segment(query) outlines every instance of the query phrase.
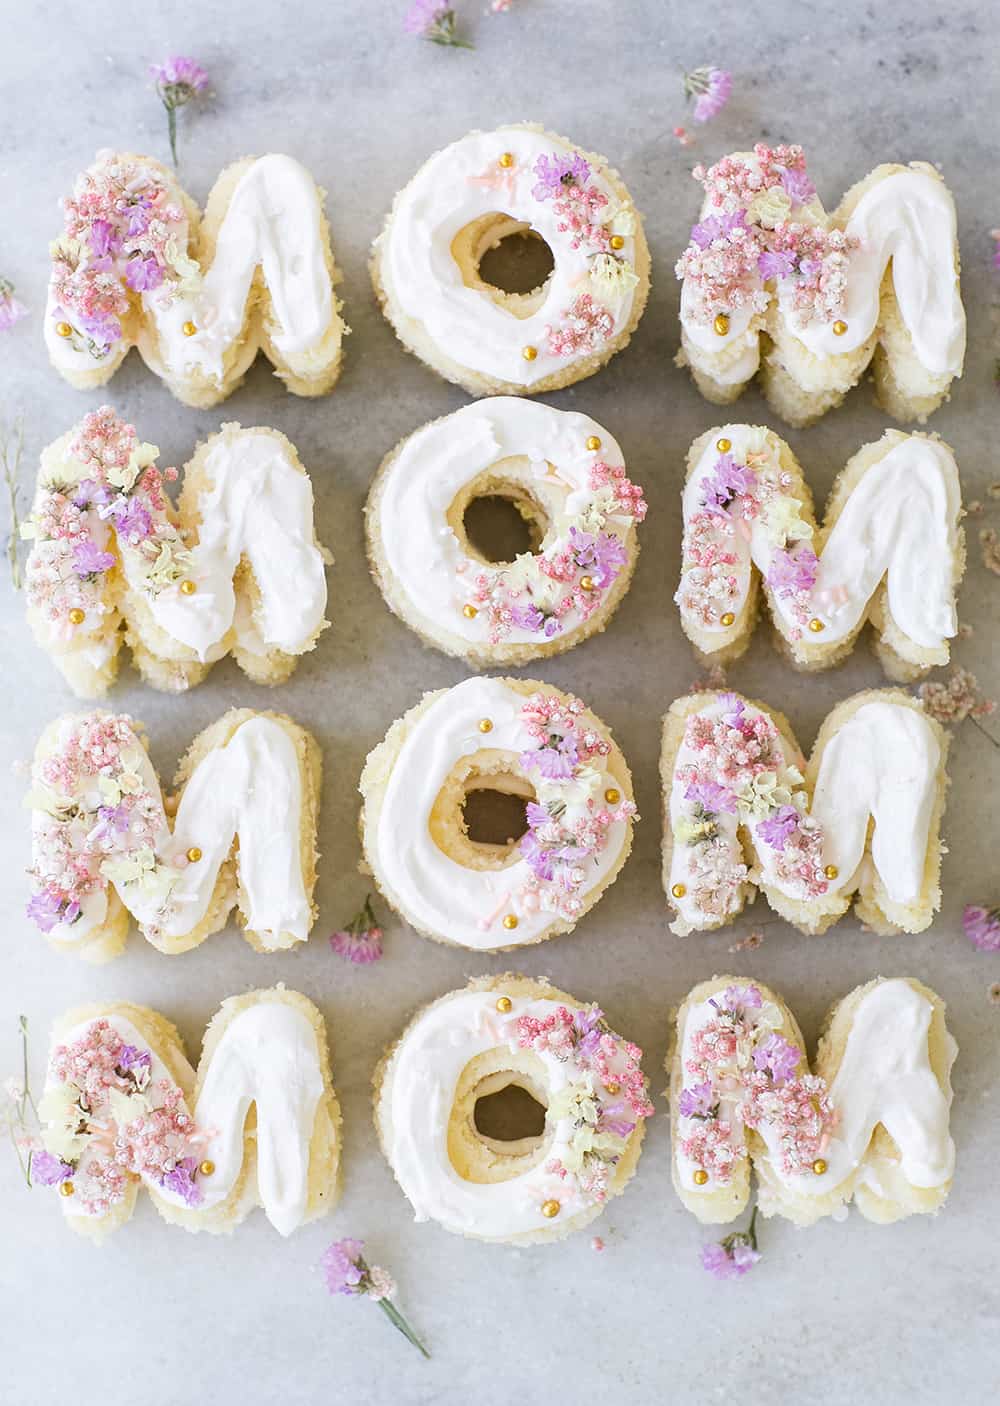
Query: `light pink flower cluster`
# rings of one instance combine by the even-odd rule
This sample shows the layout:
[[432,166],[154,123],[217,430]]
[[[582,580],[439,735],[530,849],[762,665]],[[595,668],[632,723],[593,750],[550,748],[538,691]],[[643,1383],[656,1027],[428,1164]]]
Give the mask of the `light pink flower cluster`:
[[591,1075],[611,1098],[622,1097],[635,1120],[652,1116],[654,1109],[648,1097],[648,1083],[641,1069],[642,1049],[610,1030],[601,1010],[595,1005],[571,1011],[561,1004],[554,1012],[544,1018],[525,1015],[517,1019],[517,1039],[519,1047],[552,1054],[561,1061],[572,1061],[581,1083]]
[[[60,1164],[46,1176],[51,1185],[76,1175],[79,1203],[88,1213],[103,1215],[124,1195],[130,1178],[144,1176],[182,1197],[187,1206],[198,1206],[203,1196],[197,1184],[198,1150],[205,1141],[187,1110],[183,1091],[168,1079],[152,1080],[150,1051],[128,1044],[105,1018],[93,1021],[75,1042],[57,1047],[51,1059],[50,1074],[57,1083],[68,1086],[75,1098],[67,1104],[69,1130],[85,1141],[76,1157],[58,1159]],[[121,1103],[112,1104],[112,1091],[134,1101],[134,1116],[123,1115]],[[59,1146],[50,1127],[49,1139]]]
[[743,1128],[768,1133],[768,1143],[777,1147],[781,1170],[787,1174],[803,1172],[825,1151],[837,1117],[824,1079],[796,1072],[802,1058],[802,1050],[775,1032],[770,1022],[760,1019],[764,1004],[757,986],[731,987],[711,1002],[717,1013],[695,1032],[684,1068],[685,1084],[679,1103],[681,1153],[721,1185],[728,1184],[738,1163],[747,1158]]
[[849,254],[859,246],[857,240],[811,219],[791,218],[797,212],[804,214],[815,194],[800,147],[756,145],[752,158],[728,155],[707,170],[699,164],[692,173],[704,188],[708,212],[692,229],[691,241],[675,267],[678,278],[685,280],[689,311],[696,321],[707,324],[717,315],[746,309],[762,314],[772,298],[765,284],[776,280],[789,288],[797,323],[801,327],[814,320],[831,321],[844,315]]
[[162,175],[142,163],[106,151],[77,179],[72,196],[64,201],[64,234],[52,246],[53,321],[70,325],[74,343],[101,359],[123,335],[122,321],[129,313],[134,296],[160,289],[167,298],[179,278],[177,257],[187,252],[187,217],[177,191],[168,187]]
[[566,357],[596,352],[611,337],[615,327],[614,317],[604,305],[598,302],[588,293],[580,293],[558,323],[546,326],[546,335],[549,351],[553,356]]

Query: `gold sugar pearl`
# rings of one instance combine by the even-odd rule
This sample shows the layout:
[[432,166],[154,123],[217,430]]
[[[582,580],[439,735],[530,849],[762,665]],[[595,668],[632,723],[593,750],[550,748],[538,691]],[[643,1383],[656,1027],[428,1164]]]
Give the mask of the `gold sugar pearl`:
[[503,927],[508,930],[514,930],[518,925],[518,919],[516,915],[512,913],[505,915],[502,921]]
[[611,248],[616,251],[620,250],[624,247],[625,241],[624,237],[617,235],[612,235],[609,241]]
[[598,451],[601,447],[601,439],[597,436],[590,436],[586,441],[586,448],[590,451]]
[[504,152],[499,158],[498,163],[501,167],[506,169],[513,166],[515,160],[514,155],[510,152]]
[[71,337],[73,332],[72,326],[67,322],[61,321],[56,324],[55,330],[58,336],[65,339]]
[[491,719],[487,718],[484,718],[479,721],[478,728],[481,733],[486,734],[492,731],[494,725]]
[[725,628],[733,625],[735,621],[735,615],[731,612],[726,612],[721,617],[721,623]]
[[83,623],[86,617],[84,610],[77,607],[70,610],[68,618],[72,625],[77,626]]
[[830,864],[824,867],[824,875],[829,880],[835,880],[839,874],[839,870],[837,866],[833,864]]
[[621,1086],[615,1082],[608,1082],[605,1086],[607,1092],[613,1096],[619,1094]]
[[730,451],[732,447],[732,443],[731,440],[725,437],[721,437],[716,443],[716,449],[721,453],[726,453]]
[[810,631],[817,634],[823,631],[825,628],[824,622],[819,619],[814,617],[809,621],[808,626]]
[[848,325],[845,321],[838,319],[833,324],[832,330],[836,336],[844,336],[848,330]]
[[478,611],[477,607],[471,604],[467,604],[463,606],[462,612],[464,617],[470,620],[474,619],[478,615]]
[[617,788],[611,787],[606,790],[604,794],[605,801],[610,805],[616,805],[621,799],[621,793]]
[[496,1001],[495,1008],[500,1014],[508,1014],[512,1009],[513,1003],[510,997],[504,995],[499,997]]
[[693,1172],[693,1180],[696,1185],[703,1186],[707,1184],[709,1180],[709,1174],[705,1169],[699,1168]]
[[203,852],[198,846],[191,846],[186,852],[186,857],[190,863],[198,863],[202,858]]
[[194,594],[197,588],[195,582],[189,579],[185,579],[180,582],[179,588],[182,594],[189,596]]
[[538,353],[537,348],[531,345],[528,345],[522,348],[522,358],[530,362],[536,360]]
[[73,1195],[75,1190],[73,1182],[69,1180],[65,1180],[60,1183],[60,1194],[64,1197],[69,1197]]
[[714,331],[718,336],[723,337],[727,335],[730,327],[730,320],[728,315],[724,313],[720,313],[715,316],[713,324]]
[[595,588],[595,583],[592,577],[588,575],[581,576],[580,585],[581,590],[588,593],[592,592]]
[[192,321],[189,320],[184,322],[182,329],[183,333],[186,337],[190,337],[196,334],[198,330],[196,324]]
[[827,1171],[828,1167],[826,1160],[819,1158],[812,1163],[812,1172],[818,1176],[821,1176]]
[[215,1163],[206,1159],[200,1163],[199,1170],[203,1176],[211,1176],[215,1171]]
[[679,899],[683,898],[685,895],[687,890],[685,885],[681,883],[675,883],[671,888],[671,893],[674,898]]
[[542,1204],[541,1209],[543,1216],[550,1219],[556,1217],[561,1209],[559,1200],[551,1199],[546,1201]]

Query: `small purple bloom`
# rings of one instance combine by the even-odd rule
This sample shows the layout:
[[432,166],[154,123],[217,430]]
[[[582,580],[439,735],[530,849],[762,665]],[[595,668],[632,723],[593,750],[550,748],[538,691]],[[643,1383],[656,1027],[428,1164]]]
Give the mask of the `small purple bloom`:
[[541,630],[545,623],[546,617],[536,604],[530,602],[523,605],[512,603],[509,608],[512,621],[516,627],[534,632]]
[[570,528],[570,549],[577,564],[588,570],[597,586],[603,588],[614,581],[627,560],[627,555],[618,537],[613,534],[602,532],[596,536],[579,531],[575,526]]
[[98,218],[92,221],[89,232],[89,241],[91,250],[96,259],[108,258],[117,253],[120,247],[120,241],[117,231],[110,221]]
[[731,453],[726,452],[718,458],[710,475],[706,475],[701,481],[703,493],[703,505],[709,508],[725,508],[735,497],[750,492],[756,482],[756,475],[749,467],[736,463]]
[[801,1056],[801,1050],[776,1032],[772,1033],[755,1047],[753,1057],[755,1067],[759,1070],[770,1074],[775,1083],[783,1084],[794,1078]]
[[121,802],[114,806],[101,806],[98,810],[98,824],[91,833],[90,838],[100,838],[108,834],[121,834],[128,830],[130,821],[129,809],[125,803]]
[[966,936],[979,951],[1000,952],[1000,907],[988,908],[976,905],[966,905],[963,914],[963,925]]
[[126,1072],[136,1069],[150,1069],[152,1060],[150,1051],[141,1049],[131,1044],[124,1044],[119,1052],[117,1063],[118,1067]]
[[26,914],[42,932],[48,933],[63,920],[64,903],[58,896],[49,890],[44,890],[32,895],[26,906]]
[[177,88],[185,88],[190,90],[188,97],[201,92],[207,87],[209,80],[208,74],[193,58],[182,56],[171,56],[159,64],[150,65],[149,71],[156,83],[158,90]]
[[534,199],[544,201],[558,196],[564,188],[572,186],[583,187],[588,182],[591,172],[590,164],[577,152],[569,156],[554,154],[550,157],[544,154],[539,156],[533,168],[537,181],[531,192]]
[[143,236],[148,229],[151,218],[151,202],[147,196],[136,196],[129,207],[127,217],[127,234],[134,239]]
[[573,1017],[574,1025],[578,1039],[578,1050],[585,1059],[591,1057],[597,1052],[603,1033],[601,1026],[603,1011],[595,1005],[582,1010],[576,1010]]
[[628,1138],[636,1127],[635,1119],[629,1116],[631,1111],[626,1103],[619,1100],[612,1104],[601,1105],[599,1111],[599,1127],[624,1140]]
[[91,538],[84,538],[75,545],[73,556],[73,569],[77,576],[84,578],[101,574],[111,569],[115,563],[115,555],[101,550]]
[[731,791],[710,779],[699,779],[690,782],[685,791],[685,799],[689,800],[701,805],[704,811],[714,814],[724,811],[728,813],[736,813],[736,799]]
[[782,597],[810,591],[814,587],[818,574],[819,560],[810,547],[801,544],[793,553],[780,548],[773,555],[766,577],[768,584]]
[[756,833],[769,847],[783,852],[789,838],[799,826],[800,820],[799,812],[794,806],[786,805],[779,808],[775,813],[759,823],[756,827]]
[[789,249],[784,251],[767,251],[758,256],[758,268],[761,275],[765,280],[773,278],[780,279],[790,276],[795,270],[796,257],[794,252]]
[[33,1153],[31,1159],[31,1175],[33,1180],[41,1185],[50,1186],[58,1184],[73,1176],[73,1167],[47,1150],[42,1150]]
[[456,19],[454,10],[446,0],[413,0],[403,20],[403,32],[446,47],[456,47],[473,48],[472,44],[459,37],[456,31]]
[[163,270],[154,255],[136,255],[127,261],[125,273],[125,279],[128,285],[136,291],[150,291],[160,287],[163,282]]
[[799,205],[807,204],[815,194],[815,187],[805,171],[801,169],[793,169],[787,168],[782,172],[781,179],[782,186],[794,204]]
[[89,478],[79,481],[73,501],[75,506],[82,511],[91,506],[107,506],[113,496],[112,491],[108,486]]
[[14,286],[9,280],[0,276],[0,331],[8,331],[27,314],[27,307],[16,298]]
[[704,1268],[717,1279],[725,1280],[741,1276],[748,1272],[761,1257],[759,1252],[744,1239],[738,1238],[731,1244],[717,1242],[702,1248],[701,1261]]
[[125,499],[121,494],[112,506],[111,515],[114,519],[117,531],[133,543],[146,539],[152,531],[152,520],[151,515],[144,505],[135,499]]
[[734,985],[727,987],[723,993],[721,1009],[730,1012],[734,1015],[740,1017],[747,1010],[761,1008],[763,1003],[760,991],[756,986],[751,984],[746,986]]
[[551,881],[554,874],[554,857],[552,849],[542,844],[531,829],[520,838],[519,850],[534,874],[543,882]]
[[380,927],[375,926],[357,931],[347,929],[334,931],[329,938],[330,947],[336,954],[357,965],[370,965],[380,960],[383,954],[383,933]]
[[187,1157],[177,1162],[174,1168],[166,1173],[162,1179],[161,1184],[164,1188],[182,1197],[188,1207],[197,1207],[202,1203],[203,1194],[194,1177],[199,1164],[195,1157]]
[[720,699],[726,710],[722,715],[723,720],[729,727],[743,732],[748,725],[748,721],[745,716],[745,705],[743,700],[733,693],[726,693],[721,695]]
[[706,1081],[681,1090],[679,1102],[679,1110],[682,1117],[689,1118],[702,1118],[711,1116],[718,1102],[715,1092],[711,1083]]
[[552,817],[548,809],[535,801],[526,803],[526,817],[529,825],[533,830],[549,823]]
[[353,1239],[345,1238],[331,1244],[322,1257],[321,1267],[325,1276],[327,1287],[330,1293],[353,1294],[360,1292],[358,1287],[363,1277],[362,1264],[363,1242]]
[[721,216],[709,216],[692,226],[691,239],[700,249],[708,248],[716,239],[726,238],[737,229],[745,229],[745,211],[741,210]]
[[689,97],[696,97],[693,112],[694,120],[700,123],[707,122],[721,111],[729,100],[732,88],[732,78],[730,72],[713,67],[702,67],[684,76],[685,93]]
[[94,342],[95,347],[105,349],[120,339],[122,334],[121,324],[118,319],[111,314],[104,314],[90,317],[81,316],[79,320],[81,328],[90,341]]
[[537,769],[542,776],[551,780],[565,780],[571,778],[578,761],[578,751],[575,739],[571,735],[561,739],[557,746],[545,746],[521,753],[520,763],[527,769]]

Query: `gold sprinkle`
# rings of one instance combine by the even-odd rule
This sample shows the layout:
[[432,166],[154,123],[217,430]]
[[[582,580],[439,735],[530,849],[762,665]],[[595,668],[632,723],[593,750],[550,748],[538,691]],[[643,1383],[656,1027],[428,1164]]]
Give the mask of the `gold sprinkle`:
[[814,1174],[821,1176],[827,1171],[828,1167],[826,1160],[819,1158],[812,1163],[812,1170]]
[[200,1163],[199,1170],[201,1174],[207,1177],[212,1175],[215,1171],[215,1163],[206,1159]]
[[839,875],[839,870],[837,866],[833,864],[828,864],[824,869],[825,877],[829,880],[835,880]]
[[721,437],[716,443],[716,449],[721,453],[727,453],[732,448],[732,444],[731,440],[725,437]]
[[86,617],[84,610],[77,607],[70,610],[68,618],[72,625],[77,626],[83,623]]
[[[72,336],[73,330],[72,326],[65,321],[61,321],[56,324],[56,331],[58,336],[62,338],[68,338]],[[67,1183],[63,1183],[65,1186]]]
[[196,584],[193,580],[185,579],[180,582],[179,588],[182,594],[190,596],[196,592]]
[[710,1177],[705,1169],[699,1168],[693,1172],[693,1180],[696,1185],[701,1186],[706,1185]]
[[733,625],[735,621],[735,615],[731,612],[725,612],[721,617],[721,623],[725,628]]
[[615,1082],[608,1082],[605,1086],[607,1092],[613,1096],[618,1094],[620,1091],[621,1085]]
[[537,357],[538,353],[537,348],[531,345],[528,345],[522,348],[522,357],[527,361],[534,361]]
[[612,235],[609,241],[611,248],[617,251],[622,249],[624,247],[625,241],[624,237],[617,235]]
[[845,321],[837,319],[833,324],[833,331],[836,336],[844,336],[848,330],[848,325]]
[[487,718],[484,718],[479,721],[478,728],[481,733],[486,734],[492,731],[494,725],[491,719]]
[[724,313],[720,313],[715,316],[713,324],[714,330],[718,336],[723,337],[727,335],[730,325],[730,320],[728,315]]
[[584,592],[589,593],[595,589],[595,584],[593,578],[589,575],[583,575],[580,580],[580,587]]
[[503,917],[502,923],[503,927],[508,930],[514,930],[518,925],[518,919],[516,915],[512,913],[509,913]]
[[597,436],[590,436],[586,441],[586,448],[591,451],[598,451],[601,447],[601,439]]
[[621,793],[617,788],[611,787],[606,790],[604,794],[605,801],[610,805],[616,805],[621,799]]
[[819,619],[814,617],[809,621],[808,626],[809,630],[814,633],[821,633],[825,628],[824,622]]
[[470,620],[476,618],[478,611],[477,607],[471,604],[467,604],[463,606],[462,612],[465,618]]
[[511,998],[505,995],[499,997],[495,1003],[495,1007],[498,1012],[502,1014],[506,1014],[510,1012],[513,1004]]
[[60,1183],[60,1194],[64,1197],[69,1197],[73,1195],[75,1190],[74,1183],[70,1180],[65,1180]]
[[503,168],[509,168],[513,166],[515,160],[514,155],[510,152],[505,152],[500,156],[498,164]]
[[189,320],[184,322],[182,329],[184,336],[189,337],[195,335],[198,330],[196,324],[192,321]]
[[686,886],[682,883],[675,883],[671,889],[671,893],[674,898],[679,899],[683,898],[686,893]]
[[190,863],[196,863],[200,861],[203,853],[200,847],[192,846],[186,852],[186,857]]
[[550,1219],[555,1217],[559,1214],[560,1208],[560,1201],[553,1199],[545,1201],[542,1205],[541,1209],[543,1216]]

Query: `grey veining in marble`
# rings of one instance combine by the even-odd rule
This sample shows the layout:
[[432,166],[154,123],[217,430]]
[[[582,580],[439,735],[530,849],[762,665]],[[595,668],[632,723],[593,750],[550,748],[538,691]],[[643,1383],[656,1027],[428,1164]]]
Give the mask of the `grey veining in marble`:
[[[184,699],[156,696],[127,672],[114,702],[148,722],[156,763],[166,775],[191,737],[230,704],[279,705],[317,732],[326,754],[319,925],[305,950],[257,957],[231,929],[183,958],[165,959],[133,935],[126,957],[96,970],[51,953],[22,919],[29,834],[15,776],[4,809],[0,1070],[17,1063],[16,1013],[30,1016],[38,1077],[50,1018],[78,1001],[125,996],[169,1013],[196,1055],[205,1024],[224,995],[282,979],[314,996],[327,1016],[346,1123],[345,1195],[334,1216],[282,1242],[259,1214],[224,1242],[168,1228],[143,1199],[133,1223],[99,1252],[67,1233],[49,1196],[19,1186],[12,1157],[0,1147],[0,1398],[13,1404],[83,1399],[140,1406],[338,1403],[462,1406],[557,1400],[692,1404],[734,1397],[819,1403],[987,1401],[1000,1373],[1000,1293],[996,1271],[997,1087],[1000,1011],[986,997],[1000,960],[973,951],[960,932],[960,906],[969,898],[998,900],[996,799],[1000,752],[970,723],[954,739],[942,914],[922,936],[877,940],[848,918],[821,940],[805,940],[761,907],[721,934],[678,940],[667,931],[658,871],[657,746],[660,714],[698,673],[671,602],[679,558],[679,489],[685,447],[717,417],[674,366],[678,289],[671,271],[698,203],[690,165],[765,138],[801,141],[828,204],[881,159],[938,161],[958,201],[970,335],[966,375],[931,426],[956,448],[968,503],[996,477],[989,226],[996,224],[997,15],[984,3],[813,6],[708,4],[683,0],[515,0],[509,14],[490,15],[487,0],[459,5],[477,50],[449,53],[400,34],[404,0],[118,4],[105,0],[74,7],[3,1],[0,272],[14,280],[33,317],[0,341],[0,414],[25,414],[27,482],[41,448],[101,399],[71,391],[47,365],[40,337],[48,241],[58,230],[57,200],[100,146],[167,152],[164,123],[144,66],[168,52],[194,53],[213,72],[215,100],[181,118],[182,180],[200,201],[225,163],[246,152],[289,151],[325,186],[351,335],[340,386],[321,402],[288,397],[260,362],[235,397],[211,413],[182,409],[133,356],[103,394],[176,464],[225,418],[273,425],[292,437],[313,475],[321,534],[334,551],[334,626],[276,697],[250,686],[229,662]],[[547,680],[582,694],[613,727],[635,772],[643,821],[625,874],[575,934],[524,952],[517,965],[604,1004],[613,1023],[643,1044],[654,1089],[661,1090],[669,1011],[693,982],[724,968],[757,975],[785,993],[812,1039],[829,1002],[876,973],[913,973],[943,993],[960,1047],[953,1126],[960,1156],[953,1198],[942,1216],[881,1229],[855,1216],[802,1233],[781,1222],[764,1225],[764,1261],[745,1282],[715,1285],[697,1264],[702,1232],[670,1189],[667,1115],[653,1119],[636,1181],[596,1227],[608,1248],[595,1254],[587,1232],[560,1246],[523,1251],[462,1241],[414,1220],[376,1146],[367,1099],[374,1062],[415,1005],[509,962],[429,944],[391,920],[382,967],[355,971],[330,953],[323,938],[358,901],[355,785],[366,751],[420,691],[460,681],[463,666],[426,650],[383,606],[362,560],[361,505],[377,463],[401,436],[466,399],[405,354],[373,305],[366,251],[395,192],[427,154],[473,127],[533,118],[612,158],[645,214],[654,261],[654,293],[633,344],[596,378],[551,399],[585,409],[616,434],[651,503],[637,580],[608,633],[537,670]],[[74,702],[28,636],[20,601],[3,582],[2,764],[28,757],[38,725]],[[842,669],[803,680],[777,658],[762,628],[731,682],[785,709],[806,745],[835,701],[882,678],[865,647]],[[427,1364],[367,1304],[328,1300],[314,1267],[328,1239],[351,1232],[397,1275],[402,1302],[434,1352]],[[883,428],[866,386],[812,430],[787,433],[820,499],[848,455]],[[956,651],[989,691],[1000,692],[996,632],[1000,584],[979,566],[975,521],[960,615],[975,631]],[[736,93],[725,112],[686,150],[670,135],[682,114],[680,70],[711,61],[733,68]],[[730,955],[730,946],[761,922],[767,938],[757,953]],[[738,413],[767,423],[767,407],[751,392]]]

